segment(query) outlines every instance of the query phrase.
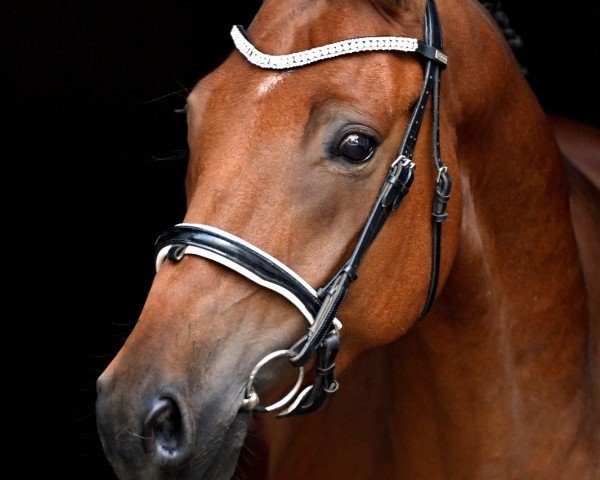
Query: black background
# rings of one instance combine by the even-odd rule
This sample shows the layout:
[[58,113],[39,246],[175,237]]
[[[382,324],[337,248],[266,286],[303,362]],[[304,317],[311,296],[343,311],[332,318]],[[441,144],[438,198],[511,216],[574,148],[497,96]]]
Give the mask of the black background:
[[[228,31],[234,22],[247,25],[261,2],[211,2],[209,15],[203,0],[156,0],[55,2],[27,0],[12,4],[5,13],[3,51],[8,54],[7,73],[16,82],[8,90],[9,134],[19,138],[19,156],[25,168],[48,171],[52,175],[41,179],[47,191],[32,215],[52,225],[50,236],[66,249],[55,267],[69,280],[64,284],[46,286],[54,290],[52,356],[59,361],[53,375],[52,394],[60,404],[53,416],[60,434],[58,464],[52,473],[61,477],[114,479],[96,437],[93,409],[95,380],[122,344],[141,309],[153,272],[153,240],[162,229],[180,220],[184,213],[183,179],[185,171],[186,135],[185,115],[173,111],[184,106],[186,95],[199,78],[217,66],[232,49]],[[571,0],[558,9],[549,6],[550,2],[505,0],[504,4],[514,28],[520,33],[526,46],[521,56],[533,87],[547,110],[598,124],[598,114],[593,107],[600,81],[598,73],[599,52],[595,36],[600,20],[593,0]],[[51,444],[56,433],[43,441]],[[64,235],[65,230],[77,235]]]

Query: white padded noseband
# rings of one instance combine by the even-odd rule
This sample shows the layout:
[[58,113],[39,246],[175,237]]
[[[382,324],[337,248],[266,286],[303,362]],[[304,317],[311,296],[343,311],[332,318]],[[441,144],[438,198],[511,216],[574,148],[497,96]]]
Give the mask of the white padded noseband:
[[[198,256],[218,263],[238,273],[253,282],[278,294],[285,298],[295,306],[302,314],[311,326],[314,322],[314,317],[309,311],[301,300],[289,290],[279,285],[261,278],[252,271],[246,268],[242,264],[231,261],[227,258],[212,251],[194,246],[188,246],[183,249],[182,253]],[[244,245],[248,248],[253,250],[265,257],[292,276],[316,297],[317,294],[314,288],[310,285],[299,275],[286,265],[254,245],[230,233],[212,226],[189,223],[181,223],[177,226],[189,226],[197,228],[229,238],[233,241]],[[158,253],[156,257],[156,270],[158,271],[166,258],[171,245],[162,248]],[[338,330],[342,328],[341,322],[336,318],[334,322]]]

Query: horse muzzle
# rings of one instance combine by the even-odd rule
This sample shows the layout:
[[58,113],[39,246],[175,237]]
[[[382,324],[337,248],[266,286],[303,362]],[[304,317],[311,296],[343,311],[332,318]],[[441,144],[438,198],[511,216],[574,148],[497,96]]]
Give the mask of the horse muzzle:
[[[106,455],[119,478],[123,480],[199,479],[210,480],[223,480],[231,478],[237,462],[237,458],[245,436],[250,416],[249,412],[224,412],[215,407],[206,407],[200,415],[201,419],[194,418],[193,410],[182,391],[176,387],[146,388],[144,393],[132,396],[133,386],[122,385],[106,372],[97,381],[98,395],[96,407],[98,429]],[[203,425],[202,433],[198,434],[198,425]],[[206,417],[212,417],[212,421],[206,422]]]

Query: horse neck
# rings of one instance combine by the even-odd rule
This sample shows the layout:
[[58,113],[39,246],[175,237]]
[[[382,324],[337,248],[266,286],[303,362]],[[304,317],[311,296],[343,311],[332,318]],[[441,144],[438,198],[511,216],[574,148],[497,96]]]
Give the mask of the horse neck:
[[[447,130],[441,149],[454,142],[460,170],[452,172],[457,181],[453,201],[463,205],[448,222],[461,222],[457,250],[449,274],[430,313],[404,336],[389,345],[364,352],[346,368],[341,378],[342,388],[320,414],[277,423],[265,417],[263,427],[270,451],[270,478],[409,478],[557,478],[591,478],[599,445],[597,407],[591,392],[587,315],[583,281],[570,219],[566,178],[545,116],[514,63],[489,25],[485,26],[477,6],[472,2],[459,5],[445,0],[438,1],[453,66],[442,77],[442,126],[453,119],[458,126],[454,140]],[[331,455],[323,462],[323,451]]]
[[[419,399],[421,412],[411,416],[426,424],[431,446],[437,444],[443,458],[461,457],[465,476],[473,475],[485,459],[486,472],[506,472],[508,468],[535,476],[564,468],[589,468],[582,459],[594,443],[598,449],[598,419],[595,412],[588,352],[590,348],[585,290],[570,218],[567,179],[545,116],[525,82],[514,70],[510,72],[514,79],[501,85],[487,85],[489,106],[461,123],[457,130],[457,155],[459,160],[460,192],[463,206],[457,252],[445,285],[429,316],[393,347],[396,356],[394,381],[408,391],[399,408]],[[507,60],[507,68],[517,69]]]
[[559,471],[564,478],[593,478],[600,431],[594,412],[587,359],[587,327],[584,288],[570,222],[565,175],[542,111],[523,80],[519,80],[511,93],[515,100],[483,121],[462,125],[457,138],[461,191],[455,193],[455,202],[462,198],[463,212],[450,221],[461,221],[457,253],[443,289],[428,316],[397,341],[361,354],[341,375],[341,392],[318,414],[277,423],[265,417],[263,427],[270,449],[269,478],[535,478],[556,478]]

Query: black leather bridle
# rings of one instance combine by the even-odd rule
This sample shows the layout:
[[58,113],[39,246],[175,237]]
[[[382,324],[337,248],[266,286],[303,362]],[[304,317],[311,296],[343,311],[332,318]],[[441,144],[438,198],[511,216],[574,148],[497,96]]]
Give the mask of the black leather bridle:
[[[442,33],[435,0],[427,0],[424,24],[424,40],[413,50],[423,56],[425,77],[420,95],[414,107],[396,158],[393,162],[352,253],[342,267],[325,286],[315,291],[294,272],[256,247],[226,232],[203,225],[183,224],[175,226],[161,235],[156,242],[159,267],[165,256],[176,263],[186,254],[196,254],[237,271],[253,281],[283,295],[295,304],[312,323],[306,334],[288,351],[289,361],[296,367],[303,367],[316,355],[314,383],[296,395],[291,395],[281,407],[287,407],[279,416],[309,413],[319,409],[339,386],[334,377],[335,358],[339,348],[339,335],[336,315],[352,282],[357,279],[357,271],[366,252],[383,226],[390,213],[397,209],[408,192],[414,178],[415,165],[412,160],[428,99],[432,97],[432,148],[434,165],[438,171],[433,202],[431,271],[428,293],[419,318],[428,312],[436,295],[440,269],[442,224],[447,218],[446,207],[450,197],[451,178],[441,158],[439,136],[440,71],[446,66],[447,58],[442,51]],[[242,409],[265,411],[258,403],[258,397],[252,387],[252,380],[261,364],[252,372]],[[242,51],[250,61],[255,52]],[[282,68],[277,66],[264,68]]]

